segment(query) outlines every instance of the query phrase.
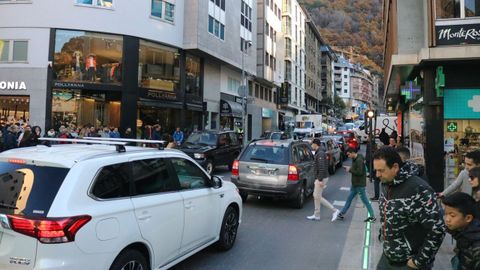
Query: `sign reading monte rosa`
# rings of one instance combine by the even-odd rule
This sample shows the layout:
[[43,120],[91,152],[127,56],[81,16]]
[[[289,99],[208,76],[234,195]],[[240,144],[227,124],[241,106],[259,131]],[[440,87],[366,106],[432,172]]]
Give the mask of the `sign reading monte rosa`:
[[448,45],[471,44],[480,44],[480,24],[466,24],[464,25],[448,25],[436,26],[436,35],[437,45]]

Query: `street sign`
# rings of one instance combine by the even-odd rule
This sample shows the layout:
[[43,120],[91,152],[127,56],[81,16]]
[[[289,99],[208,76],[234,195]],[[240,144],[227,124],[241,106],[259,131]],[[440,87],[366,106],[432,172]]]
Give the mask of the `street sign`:
[[447,122],[447,131],[450,132],[457,132],[458,128],[457,122]]

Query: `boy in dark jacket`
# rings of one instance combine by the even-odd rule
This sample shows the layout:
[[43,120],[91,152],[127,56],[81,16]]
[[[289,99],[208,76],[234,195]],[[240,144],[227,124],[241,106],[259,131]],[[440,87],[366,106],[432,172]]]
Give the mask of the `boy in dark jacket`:
[[445,206],[445,212],[444,216],[446,225],[448,229],[447,232],[451,234],[456,240],[456,245],[455,250],[456,256],[452,260],[453,269],[472,270],[480,270],[480,222],[478,219],[478,210],[474,199],[466,193],[458,192],[448,196],[442,201]]
[[365,161],[364,157],[360,154],[358,154],[356,149],[352,148],[348,148],[347,153],[348,157],[352,159],[352,167],[344,166],[345,170],[352,174],[352,185],[350,189],[350,193],[348,197],[345,205],[338,215],[338,219],[343,219],[351,204],[353,200],[358,193],[363,203],[366,207],[369,213],[367,219],[363,220],[366,222],[373,222],[376,220],[373,209],[366,195],[366,176]]

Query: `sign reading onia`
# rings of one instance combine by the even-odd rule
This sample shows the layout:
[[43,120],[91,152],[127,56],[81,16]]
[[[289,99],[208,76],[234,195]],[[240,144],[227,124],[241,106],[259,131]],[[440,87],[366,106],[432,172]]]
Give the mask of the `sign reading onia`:
[[457,132],[458,128],[457,122],[447,122],[447,131],[450,132]]
[[480,119],[480,89],[444,89],[444,119]]

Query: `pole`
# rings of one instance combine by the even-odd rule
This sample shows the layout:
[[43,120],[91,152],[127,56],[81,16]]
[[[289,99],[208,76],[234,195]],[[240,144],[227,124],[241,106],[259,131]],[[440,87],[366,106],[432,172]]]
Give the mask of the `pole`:
[[247,140],[246,117],[247,102],[246,101],[246,95],[245,79],[244,60],[244,54],[245,54],[244,50],[246,50],[245,46],[244,45],[246,44],[242,44],[242,66],[241,81],[242,91],[244,91],[242,94],[242,122],[243,138],[242,142],[244,149],[246,146]]
[[368,132],[368,137],[369,137],[368,141],[369,155],[370,157],[368,167],[369,165],[369,180],[371,183],[373,178],[372,163],[373,158],[372,147],[373,147],[372,143],[372,139],[373,127],[372,118],[369,117],[368,120],[368,128],[367,126]]

